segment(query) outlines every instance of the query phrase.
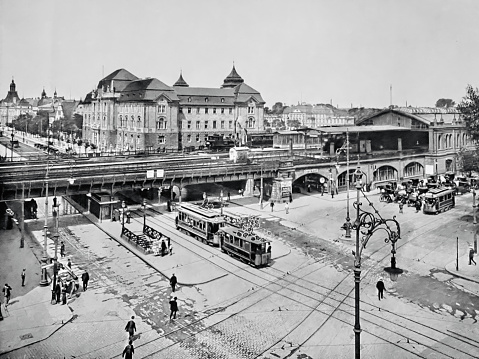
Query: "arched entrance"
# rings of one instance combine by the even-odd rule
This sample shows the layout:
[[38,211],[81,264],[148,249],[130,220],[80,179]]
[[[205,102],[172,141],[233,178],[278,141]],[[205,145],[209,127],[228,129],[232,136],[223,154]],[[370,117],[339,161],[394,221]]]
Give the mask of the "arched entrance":
[[[347,171],[343,171],[345,172],[340,173],[337,181],[338,191],[346,191],[347,189]],[[357,169],[351,168],[349,170],[349,188],[352,188],[354,185],[354,174],[356,170]]]
[[329,178],[317,173],[309,173],[311,174],[306,174],[296,179],[293,183],[293,193],[310,192],[327,192],[328,188]]
[[373,172],[373,181],[377,184],[382,182],[386,182],[391,181],[389,182],[397,181],[398,179],[398,172],[394,167],[386,165],[387,166],[382,166],[378,168],[377,169],[377,170]]

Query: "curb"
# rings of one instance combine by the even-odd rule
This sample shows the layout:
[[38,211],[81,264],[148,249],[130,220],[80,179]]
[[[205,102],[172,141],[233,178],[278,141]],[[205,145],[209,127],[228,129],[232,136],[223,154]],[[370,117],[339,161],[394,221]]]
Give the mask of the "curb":
[[455,277],[461,278],[472,282],[479,283],[479,279],[477,279],[471,276],[458,272],[455,268],[456,262],[453,262],[448,264],[444,267],[447,272]]

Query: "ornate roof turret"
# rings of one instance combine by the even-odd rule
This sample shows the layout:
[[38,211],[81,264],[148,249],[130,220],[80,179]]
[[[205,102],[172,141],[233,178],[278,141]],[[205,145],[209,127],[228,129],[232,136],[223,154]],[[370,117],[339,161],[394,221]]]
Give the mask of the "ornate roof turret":
[[233,63],[233,67],[230,73],[224,80],[224,82],[221,88],[233,88],[240,84],[242,84],[244,81],[241,77],[237,72]]
[[44,87],[41,95],[41,98],[45,98],[47,96]]
[[180,87],[189,87],[189,86],[183,78],[182,76],[182,72],[180,72],[180,74],[179,78],[175,83],[173,86]]
[[12,93],[16,91],[16,86],[12,77],[12,81],[10,85],[10,92],[12,92]]

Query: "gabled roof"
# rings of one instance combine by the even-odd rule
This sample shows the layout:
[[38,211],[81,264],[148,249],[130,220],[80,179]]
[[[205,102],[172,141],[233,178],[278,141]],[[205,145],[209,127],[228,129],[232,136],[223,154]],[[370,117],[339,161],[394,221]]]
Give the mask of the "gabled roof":
[[138,80],[138,77],[132,74],[128,71],[122,68],[113,72],[101,80],[99,81],[109,81],[113,80],[126,81],[131,81]]
[[357,124],[360,124],[373,118],[381,116],[387,113],[391,113],[407,117],[428,125],[434,124],[434,122],[453,124],[460,119],[460,115],[459,111],[455,110],[448,109],[430,108],[392,108],[394,109],[387,108],[368,117],[366,117],[358,121]]
[[148,78],[130,82],[125,88],[122,92],[120,96],[119,101],[155,101],[161,94],[165,94],[168,99],[172,101],[178,101],[178,98],[173,88],[167,85],[155,78]]

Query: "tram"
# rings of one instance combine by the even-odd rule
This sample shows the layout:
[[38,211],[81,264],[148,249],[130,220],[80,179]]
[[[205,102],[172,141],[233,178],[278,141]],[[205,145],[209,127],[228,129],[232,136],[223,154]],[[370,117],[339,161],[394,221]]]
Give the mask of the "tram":
[[217,246],[219,245],[219,237],[217,233],[219,229],[225,225],[225,222],[222,216],[217,212],[200,207],[200,206],[188,203],[183,203],[179,206],[177,206],[178,214],[175,220],[177,230],[181,231],[191,236],[204,243],[211,244]]
[[271,241],[262,237],[254,232],[248,232],[244,231],[239,228],[231,226],[225,226],[218,231],[220,239],[220,246],[222,251],[240,259],[256,267],[267,266],[271,261]]
[[453,189],[441,188],[431,189],[427,192],[424,195],[423,213],[432,213],[437,214],[445,211],[455,207],[455,193]]

